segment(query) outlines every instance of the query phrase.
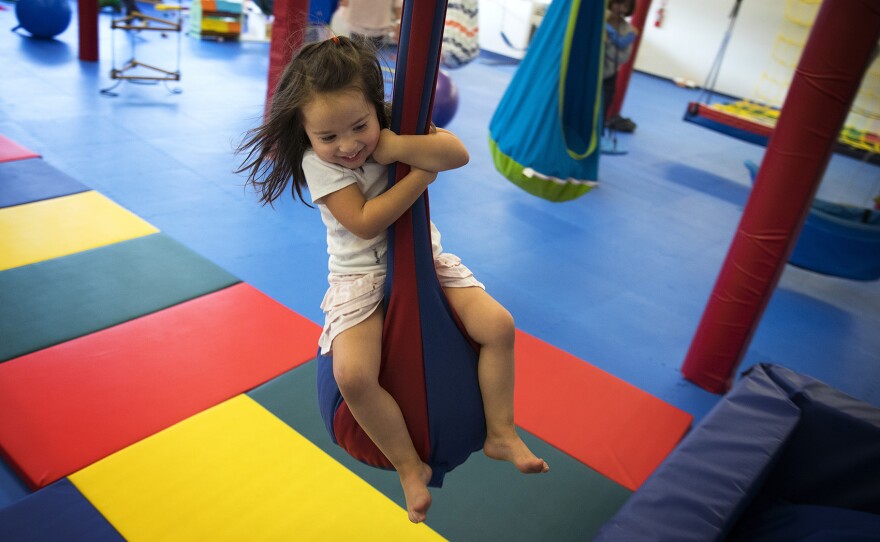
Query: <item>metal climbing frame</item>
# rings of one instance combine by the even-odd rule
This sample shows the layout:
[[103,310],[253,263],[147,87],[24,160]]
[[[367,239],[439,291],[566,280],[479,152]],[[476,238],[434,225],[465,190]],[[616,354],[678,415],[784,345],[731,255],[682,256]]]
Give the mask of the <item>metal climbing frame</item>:
[[[112,91],[124,81],[144,83],[153,83],[164,82],[167,86],[169,81],[180,81],[181,77],[180,67],[182,26],[181,7],[177,5],[158,4],[156,8],[161,11],[170,11],[176,14],[176,19],[170,20],[145,14],[140,12],[132,12],[124,17],[112,20],[111,27],[113,31],[113,45],[112,68],[109,76],[116,82],[109,87],[101,90],[101,94],[112,96],[118,95]],[[175,70],[168,70],[149,64],[141,62],[136,59],[137,33],[147,31],[177,34],[177,45],[176,49],[177,63]],[[117,68],[116,49],[116,30],[125,31],[130,43],[131,57],[121,67]],[[168,88],[169,92],[177,94],[183,91],[180,87]]]

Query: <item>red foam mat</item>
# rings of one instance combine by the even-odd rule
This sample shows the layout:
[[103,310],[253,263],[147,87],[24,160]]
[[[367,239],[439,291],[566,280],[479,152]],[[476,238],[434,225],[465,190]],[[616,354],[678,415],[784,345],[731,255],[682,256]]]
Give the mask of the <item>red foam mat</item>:
[[242,283],[129,322],[2,363],[0,374],[0,451],[33,487],[42,487],[190,416],[263,383],[288,370],[314,358],[320,327],[247,285]]
[[516,340],[516,368],[515,411],[517,425],[539,437],[625,487],[635,491],[673,449],[692,423],[691,415],[588,363],[533,336],[518,330]]
[[37,158],[41,155],[35,153],[0,134],[0,163],[14,160],[18,160],[32,158]]

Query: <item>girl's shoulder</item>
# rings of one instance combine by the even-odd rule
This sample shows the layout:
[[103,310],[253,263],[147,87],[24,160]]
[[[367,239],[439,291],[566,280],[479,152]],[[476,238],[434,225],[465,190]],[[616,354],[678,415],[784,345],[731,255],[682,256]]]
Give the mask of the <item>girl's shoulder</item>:
[[313,202],[330,193],[356,182],[356,178],[352,173],[341,166],[321,160],[313,150],[309,149],[304,153],[302,161],[302,171]]
[[325,164],[328,165],[332,165],[334,164],[329,164],[320,159],[315,151],[310,147],[304,151],[303,156],[303,166],[310,165],[308,166]]
[[308,149],[303,153],[302,165],[307,181],[312,177],[331,177],[344,176],[348,170],[340,165],[327,162],[318,157],[313,149]]

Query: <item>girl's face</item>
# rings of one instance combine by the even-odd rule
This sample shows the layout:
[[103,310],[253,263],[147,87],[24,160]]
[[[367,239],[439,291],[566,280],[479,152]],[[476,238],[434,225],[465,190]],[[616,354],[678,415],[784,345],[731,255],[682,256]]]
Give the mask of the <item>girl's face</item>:
[[351,169],[360,168],[372,154],[378,143],[381,129],[375,109],[364,97],[362,92],[357,89],[347,89],[340,91],[316,96],[303,107],[304,127],[313,149],[321,160]]

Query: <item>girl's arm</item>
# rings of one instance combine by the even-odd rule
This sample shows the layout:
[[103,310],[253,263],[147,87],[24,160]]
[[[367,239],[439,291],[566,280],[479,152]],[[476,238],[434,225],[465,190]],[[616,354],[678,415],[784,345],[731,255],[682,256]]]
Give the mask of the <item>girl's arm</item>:
[[333,216],[348,230],[360,238],[371,239],[384,231],[411,206],[424,191],[428,185],[436,179],[437,173],[412,167],[410,172],[386,191],[371,200],[366,199],[356,183],[320,198]]
[[621,36],[611,22],[606,23],[606,33],[609,40],[617,49],[623,50],[630,46],[635,40],[637,36],[637,31],[634,29],[628,33]]
[[398,135],[388,129],[383,129],[381,133],[379,143],[373,154],[373,159],[379,163],[386,165],[396,162],[401,162],[420,169],[435,172],[444,171],[461,167],[469,162],[469,155],[464,145],[453,133],[441,128],[436,128],[434,132],[426,135]]

